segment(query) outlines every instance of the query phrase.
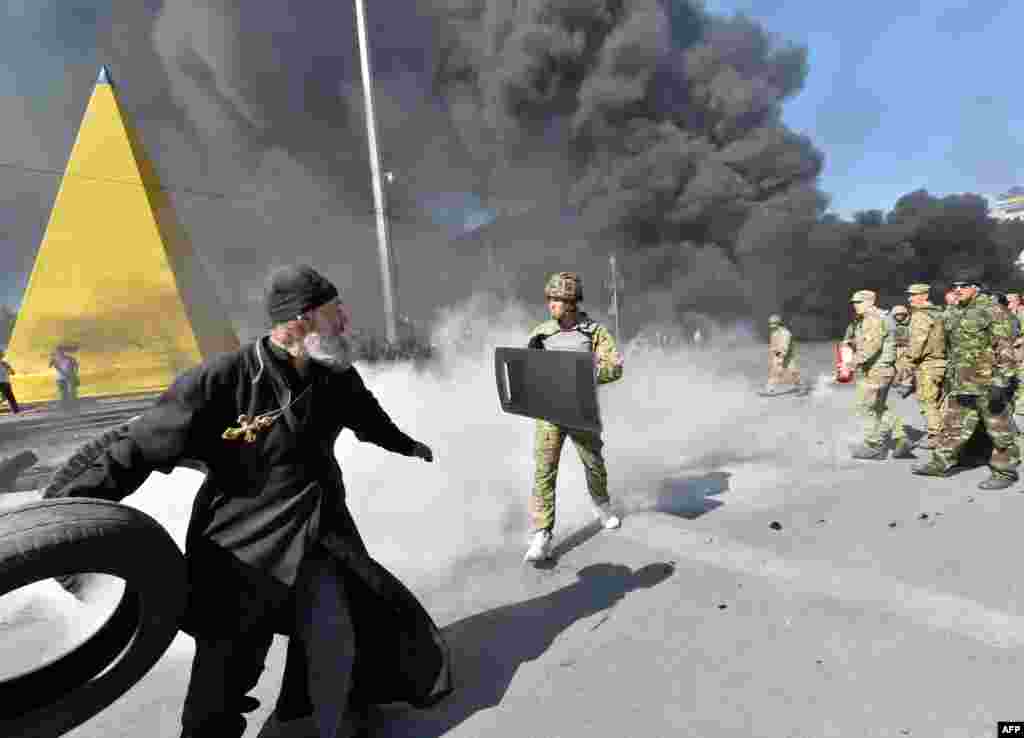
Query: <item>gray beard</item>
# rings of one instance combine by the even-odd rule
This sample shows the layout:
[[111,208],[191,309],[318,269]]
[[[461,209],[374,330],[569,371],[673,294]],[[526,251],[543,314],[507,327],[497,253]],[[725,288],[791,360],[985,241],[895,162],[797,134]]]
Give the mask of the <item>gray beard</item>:
[[351,341],[343,335],[329,336],[317,333],[310,333],[303,339],[303,345],[310,359],[317,363],[335,371],[344,371],[351,367],[353,360],[353,347]]

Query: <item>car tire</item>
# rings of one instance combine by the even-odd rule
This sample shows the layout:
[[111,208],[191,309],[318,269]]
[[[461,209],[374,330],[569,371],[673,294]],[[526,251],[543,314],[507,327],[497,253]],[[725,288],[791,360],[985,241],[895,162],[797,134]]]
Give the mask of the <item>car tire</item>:
[[0,736],[7,738],[56,738],[98,714],[133,686],[157,663],[176,635],[186,602],[186,577],[184,559],[176,543],[157,521],[135,508],[107,500],[76,497],[44,500],[0,511],[0,596],[33,582],[70,574],[92,572],[118,576],[127,582],[121,600],[110,618],[87,640],[59,658],[18,676],[0,680]]

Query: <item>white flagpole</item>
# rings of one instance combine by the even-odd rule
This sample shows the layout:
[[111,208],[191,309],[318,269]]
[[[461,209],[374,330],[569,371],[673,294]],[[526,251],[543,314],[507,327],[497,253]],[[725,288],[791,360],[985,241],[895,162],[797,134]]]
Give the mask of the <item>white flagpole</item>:
[[613,252],[610,256],[611,283],[612,291],[612,309],[614,313],[615,321],[615,338],[617,344],[621,341],[620,324],[620,308],[618,296],[619,282],[619,276],[616,263],[616,258]]
[[385,195],[381,179],[381,170],[379,154],[377,146],[377,130],[374,109],[370,55],[367,40],[365,7],[363,0],[355,0],[364,100],[374,199],[382,281],[385,307],[386,337],[389,343],[393,344],[397,343],[397,333],[396,320],[397,311],[392,258],[389,242]]

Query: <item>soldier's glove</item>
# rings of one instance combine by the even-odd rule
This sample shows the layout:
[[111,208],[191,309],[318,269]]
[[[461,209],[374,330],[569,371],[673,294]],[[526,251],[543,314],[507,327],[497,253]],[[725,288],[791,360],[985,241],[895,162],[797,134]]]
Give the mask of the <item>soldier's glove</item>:
[[906,385],[899,385],[896,391],[899,396],[904,399],[910,396],[914,392],[915,388],[913,384],[908,384]]
[[989,391],[989,411],[996,414],[1001,414],[1007,407],[1013,396],[1013,394],[1008,386],[992,385]]

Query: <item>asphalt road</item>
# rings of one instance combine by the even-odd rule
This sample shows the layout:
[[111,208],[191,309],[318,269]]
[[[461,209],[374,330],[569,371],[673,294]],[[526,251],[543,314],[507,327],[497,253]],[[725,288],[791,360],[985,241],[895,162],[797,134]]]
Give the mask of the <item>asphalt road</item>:
[[[456,658],[458,692],[431,711],[382,708],[373,714],[378,736],[523,738],[630,737],[770,738],[889,737],[987,738],[996,734],[996,720],[1024,719],[1020,689],[1024,652],[1024,601],[1017,569],[1024,483],[996,493],[975,489],[988,472],[982,467],[945,480],[911,476],[912,460],[854,461],[847,452],[857,433],[848,416],[853,389],[820,386],[809,397],[759,398],[752,393],[735,406],[742,423],[710,422],[655,481],[618,466],[618,498],[627,508],[622,529],[610,533],[588,526],[560,529],[556,563],[540,570],[522,564],[523,543],[510,537],[480,549],[438,578],[409,582],[446,632]],[[143,682],[94,720],[69,734],[72,738],[175,737],[191,656],[191,640],[182,636]],[[272,704],[283,666],[284,639],[277,639],[255,695],[263,701],[246,735],[253,738]],[[827,372],[830,359],[826,346],[807,351],[807,374]],[[895,400],[894,407],[918,430],[923,425],[913,400]],[[733,371],[759,375],[758,354],[734,360]],[[18,634],[8,626],[3,643],[17,643]],[[0,505],[27,500],[9,495]]]

